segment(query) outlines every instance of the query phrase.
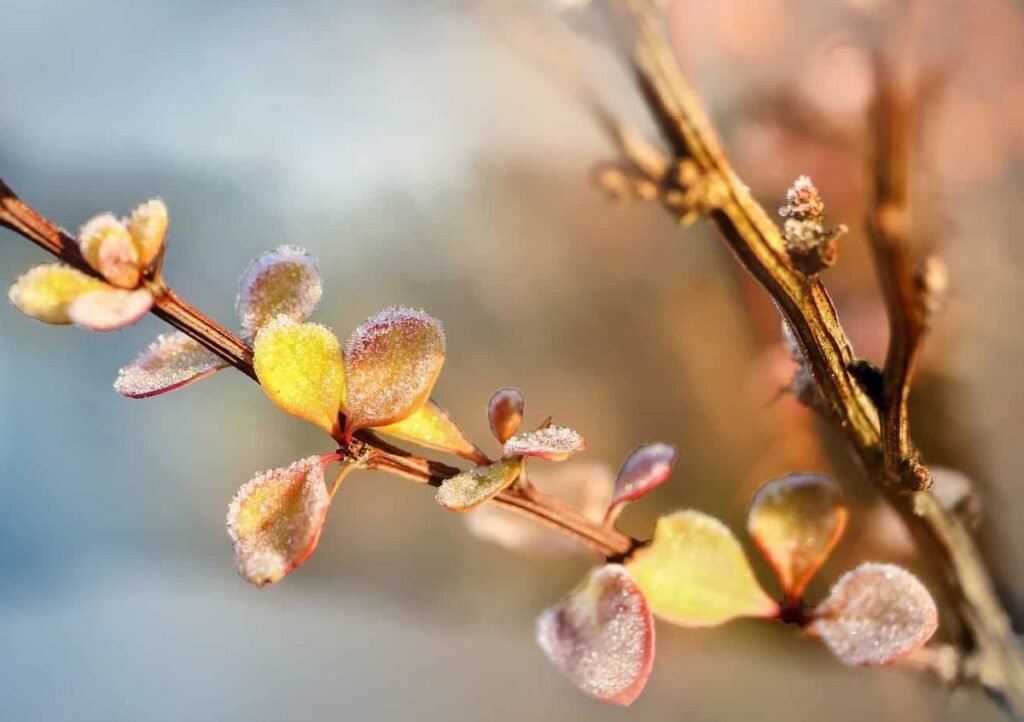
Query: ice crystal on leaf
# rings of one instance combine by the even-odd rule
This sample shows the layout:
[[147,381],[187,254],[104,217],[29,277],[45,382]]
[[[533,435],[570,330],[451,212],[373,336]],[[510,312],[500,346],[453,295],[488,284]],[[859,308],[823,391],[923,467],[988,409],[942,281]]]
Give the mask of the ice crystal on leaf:
[[436,498],[439,503],[447,508],[457,511],[468,511],[491,499],[514,482],[520,473],[522,466],[522,459],[517,457],[479,466],[471,470],[462,472],[442,482],[436,493]]
[[68,317],[78,326],[99,332],[115,331],[135,323],[145,315],[152,306],[153,298],[149,291],[142,289],[132,291],[116,288],[105,288],[78,296],[68,307]]
[[169,222],[168,210],[161,199],[152,199],[135,207],[126,221],[127,226],[137,250],[140,264],[145,267],[158,255],[163,245]]
[[676,448],[669,444],[659,442],[642,446],[633,451],[620,468],[615,482],[613,498],[611,504],[614,506],[627,503],[640,498],[665,481],[670,474],[677,455]]
[[755,578],[747,557],[733,533],[716,518],[694,510],[681,510],[662,516],[656,524],[654,537],[650,544],[636,551],[625,564],[644,592],[655,614],[667,621],[686,627],[716,626],[737,617],[770,617],[778,614],[778,605],[763,590]]
[[304,321],[316,307],[322,295],[322,285],[315,258],[305,250],[297,247],[285,245],[262,254],[253,260],[241,278],[236,303],[236,310],[243,335],[248,338],[253,337],[266,323],[280,315],[285,315],[296,321]]
[[145,398],[176,389],[207,376],[228,365],[193,339],[180,331],[161,335],[152,343],[130,364],[120,369],[114,387],[119,393],[132,398]]
[[548,425],[535,430],[513,436],[504,443],[503,450],[503,456],[507,458],[515,456],[532,456],[546,459],[552,461],[563,461],[573,454],[586,449],[585,441],[579,433],[570,428],[552,425]]
[[16,280],[9,290],[8,297],[12,304],[20,311],[31,318],[50,324],[73,324],[68,308],[75,299],[85,294],[110,288],[104,282],[63,264],[48,263],[33,267]]
[[583,585],[538,617],[536,626],[539,645],[559,670],[584,692],[603,701],[623,706],[631,704],[643,690],[652,669],[654,652],[654,629],[651,611],[638,585],[622,565],[609,564],[591,571]]
[[346,432],[350,433],[356,429],[393,424],[411,415],[427,401],[444,362],[446,341],[442,324],[424,311],[392,306],[369,318],[352,333],[345,347],[345,372],[348,382],[346,409]]
[[134,288],[139,282],[139,255],[130,233],[123,223],[110,214],[106,213],[95,216],[84,224],[79,231],[79,246],[83,256],[92,268],[100,272],[111,284],[123,288]]
[[331,500],[324,479],[325,460],[318,456],[311,456],[284,467],[258,474],[241,487],[231,502],[227,516],[228,531],[233,543],[236,563],[241,576],[258,587],[277,582],[308,559],[316,548]]
[[452,453],[482,464],[488,461],[486,455],[474,444],[464,436],[461,430],[445,409],[432,400],[428,402],[411,415],[394,424],[378,427],[377,431],[430,448]]
[[501,388],[493,394],[488,404],[488,418],[491,431],[499,443],[503,444],[518,431],[522,421],[525,405],[523,394],[518,388]]
[[914,575],[902,568],[891,564],[865,563],[848,572],[836,583],[826,601],[816,611],[811,630],[820,635],[828,648],[843,662],[850,665],[877,665],[891,663],[921,647],[935,632],[938,622],[936,605],[929,592]]

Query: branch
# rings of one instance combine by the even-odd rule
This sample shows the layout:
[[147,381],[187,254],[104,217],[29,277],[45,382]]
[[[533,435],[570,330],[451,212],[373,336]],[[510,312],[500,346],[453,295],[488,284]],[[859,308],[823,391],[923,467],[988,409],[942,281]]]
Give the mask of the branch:
[[[605,528],[600,522],[594,522],[558,500],[541,494],[534,489],[524,490],[512,487],[490,501],[501,507],[530,518],[584,543],[597,553],[611,559],[622,558],[638,545],[638,541],[618,530]],[[247,343],[178,296],[165,282],[159,270],[150,270],[142,281],[154,296],[153,314],[197,341],[212,352],[258,383],[252,360],[252,349]],[[99,277],[80,254],[77,241],[54,223],[23,202],[4,182],[0,179],[0,225],[7,227],[73,267],[92,276]],[[358,431],[353,442],[340,451],[351,458],[362,458],[366,446],[366,466],[435,486],[458,473],[459,469],[414,455],[381,439],[369,430]]]

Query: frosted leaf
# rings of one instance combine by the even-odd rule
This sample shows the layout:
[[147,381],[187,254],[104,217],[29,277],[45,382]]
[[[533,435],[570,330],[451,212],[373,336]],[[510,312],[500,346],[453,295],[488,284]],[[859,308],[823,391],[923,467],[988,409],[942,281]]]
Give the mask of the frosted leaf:
[[154,299],[148,289],[131,290],[109,288],[90,292],[77,297],[68,307],[68,316],[75,324],[93,331],[104,332],[119,330],[135,323],[150,310]]
[[236,301],[236,309],[243,335],[252,338],[264,324],[279,315],[285,315],[296,321],[304,321],[316,307],[322,297],[322,284],[315,258],[305,250],[292,246],[284,245],[255,258],[242,276]]
[[169,221],[167,208],[161,199],[151,199],[135,207],[128,218],[124,222],[128,229],[137,251],[140,266],[145,267],[158,255],[163,245]]
[[320,456],[311,456],[287,466],[258,474],[241,487],[230,503],[226,521],[228,532],[232,540],[237,568],[241,576],[258,587],[277,582],[308,559],[316,548],[330,503],[324,476],[325,462]]
[[488,404],[488,418],[491,431],[496,439],[503,444],[518,431],[524,412],[524,398],[522,392],[515,388],[501,388],[493,394]]
[[63,325],[73,323],[67,311],[72,301],[84,294],[110,288],[106,283],[69,266],[56,263],[36,265],[16,280],[9,289],[8,298],[18,310],[30,317],[45,323]]
[[340,345],[334,334],[327,328],[318,324],[297,322],[286,316],[278,316],[263,327],[257,335],[253,347],[253,363],[256,374],[264,390],[274,403],[288,413],[316,424],[332,435],[338,424],[338,415],[345,388],[345,377]]
[[539,645],[555,666],[582,691],[602,701],[623,706],[631,704],[642,692],[652,669],[654,653],[654,628],[652,614],[641,590],[625,568],[617,564],[608,564],[591,571],[582,586],[537,617],[536,630]]
[[346,432],[350,433],[356,429],[393,424],[411,415],[426,402],[443,365],[445,353],[445,335],[441,323],[422,310],[394,306],[385,309],[368,319],[351,334],[345,349],[345,370],[347,379]]
[[[536,556],[558,556],[590,553],[589,547],[530,518],[499,507],[493,504],[485,504],[464,516],[467,527],[474,536],[519,553]],[[529,482],[542,492],[552,495],[576,509],[585,517],[596,523],[601,522],[610,501],[615,472],[605,463],[573,460],[556,466],[547,466],[529,470]]]
[[755,578],[748,559],[739,543],[728,527],[716,518],[694,510],[681,510],[662,516],[656,524],[654,537],[650,544],[637,550],[625,564],[643,590],[654,613],[667,621],[686,627],[716,626],[737,617],[773,617],[779,613],[779,605],[765,593]]
[[426,404],[405,419],[394,424],[378,427],[377,431],[427,447],[455,454],[471,460],[479,464],[488,463],[488,458],[481,450],[464,436],[461,430],[445,409],[430,399]]
[[659,442],[639,447],[630,454],[619,471],[615,483],[612,505],[620,505],[640,498],[665,481],[670,474],[677,456],[676,448],[669,444]]
[[800,175],[787,192],[786,204],[780,208],[779,215],[784,218],[799,221],[808,221],[819,222],[823,220],[824,214],[824,205],[819,192],[809,177],[805,175]]
[[794,600],[801,597],[808,583],[824,562],[839,540],[845,528],[848,514],[843,502],[839,487],[831,478],[822,475],[795,473],[768,482],[757,490],[748,509],[747,528],[762,553],[774,569],[787,597]]
[[114,285],[123,288],[134,288],[139,283],[139,258],[137,249],[127,228],[111,214],[107,213],[93,217],[82,226],[79,233],[79,245],[83,256],[90,265]]
[[503,447],[503,454],[505,458],[516,456],[532,456],[554,461],[563,461],[573,454],[586,449],[585,441],[579,433],[572,429],[565,427],[551,425],[513,436],[506,441]]
[[161,335],[136,357],[132,363],[120,369],[113,388],[123,395],[132,398],[144,398],[165,393],[206,377],[229,365],[190,337],[181,332],[176,332]]
[[902,568],[891,564],[865,563],[848,572],[836,583],[826,601],[816,609],[811,631],[819,634],[830,650],[843,662],[850,665],[880,665],[896,661],[925,644],[937,629],[938,617],[935,602],[926,588],[914,575]]
[[436,493],[436,499],[442,506],[457,511],[469,511],[495,496],[513,483],[519,475],[522,465],[520,458],[501,460],[491,464],[479,466],[471,470],[462,472],[442,482]]

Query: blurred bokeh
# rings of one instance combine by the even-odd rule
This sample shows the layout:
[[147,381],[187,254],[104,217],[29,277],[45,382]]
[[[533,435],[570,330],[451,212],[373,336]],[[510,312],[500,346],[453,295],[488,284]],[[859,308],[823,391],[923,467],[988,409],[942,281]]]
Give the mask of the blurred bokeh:
[[[586,435],[589,459],[616,465],[638,443],[663,439],[681,449],[674,480],[628,511],[623,523],[644,537],[659,510],[686,505],[712,512],[739,529],[751,490],[773,475],[800,468],[835,473],[853,507],[850,530],[812,591],[813,597],[856,560],[896,560],[930,578],[895,519],[880,506],[834,434],[778,391],[791,371],[771,307],[706,227],[681,231],[654,205],[612,204],[590,183],[593,165],[615,155],[560,78],[577,65],[618,112],[648,128],[624,69],[585,34],[566,31],[549,3],[394,0],[262,2],[6,0],[0,25],[0,175],[34,206],[71,229],[102,209],[120,213],[154,194],[166,199],[172,218],[167,275],[178,292],[225,323],[232,320],[236,279],[251,256],[284,242],[305,246],[319,258],[327,289],[317,318],[344,335],[369,314],[392,302],[424,307],[447,323],[449,357],[436,394],[474,439],[487,440],[485,401],[502,384],[524,389],[529,424],[551,415]],[[250,381],[230,372],[149,402],[124,400],[110,389],[115,372],[161,329],[155,318],[112,336],[43,327],[8,308],[0,312],[0,718],[14,720],[447,720],[863,720],[1000,719],[998,709],[977,690],[947,689],[911,671],[844,669],[823,648],[778,625],[739,622],[714,631],[659,627],[658,660],[648,690],[628,712],[591,702],[559,677],[532,642],[533,617],[579,580],[590,560],[529,560],[475,539],[423,489],[382,475],[354,475],[340,490],[316,557],[280,585],[257,592],[236,576],[223,522],[228,500],[251,473],[329,449],[316,429],[278,413]],[[918,167],[920,241],[947,257],[954,279],[950,299],[930,341],[912,416],[928,460],[967,472],[985,493],[982,545],[1018,618],[1024,604],[1021,467],[1024,264],[1020,242],[1024,139],[1024,35],[1019,6],[1009,0],[929,2],[917,45],[927,92]],[[830,220],[851,225],[840,264],[826,276],[860,354],[880,361],[887,331],[862,233],[865,108],[871,94],[864,29],[884,1],[687,0],[671,7],[673,38],[720,124],[741,175],[774,208],[795,176],[809,172],[824,195]],[[7,231],[0,233],[0,266],[11,281],[43,254]]]

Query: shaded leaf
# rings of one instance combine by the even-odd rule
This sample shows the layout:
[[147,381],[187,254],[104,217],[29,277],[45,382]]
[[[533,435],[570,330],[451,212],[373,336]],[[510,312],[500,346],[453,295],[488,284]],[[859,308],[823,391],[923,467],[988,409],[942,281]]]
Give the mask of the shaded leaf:
[[902,568],[891,564],[865,563],[848,572],[836,583],[826,601],[816,609],[811,631],[820,635],[828,648],[844,663],[852,665],[877,665],[891,663],[923,646],[937,629],[938,617],[935,602],[926,588],[914,575]]
[[240,322],[243,335],[252,338],[262,326],[279,315],[285,315],[296,321],[304,321],[316,307],[322,295],[322,284],[315,258],[305,250],[292,246],[285,245],[262,254],[253,260],[241,278],[236,304],[236,312]]
[[263,327],[256,336],[254,347],[254,367],[258,378],[268,396],[285,412],[314,423],[333,435],[338,425],[338,415],[345,388],[345,375],[340,345],[334,334],[327,328],[318,324],[297,322],[286,316],[279,316]]
[[167,208],[161,199],[151,199],[135,207],[126,221],[126,224],[138,254],[138,261],[141,267],[146,267],[159,253],[163,245],[169,221]]
[[640,498],[665,481],[670,474],[677,456],[676,448],[669,444],[659,442],[639,447],[630,454],[619,470],[615,483],[612,505],[624,504]]
[[493,394],[488,404],[488,418],[491,431],[495,438],[502,444],[517,432],[522,422],[525,404],[522,392],[515,388],[501,388]]
[[770,481],[757,490],[748,509],[747,528],[762,553],[774,569],[788,599],[795,600],[801,597],[806,587],[838,542],[845,528],[848,514],[843,502],[839,486],[830,477],[814,474],[792,474]]
[[346,408],[346,433],[362,428],[393,424],[409,416],[425,404],[443,365],[445,354],[445,335],[441,323],[422,310],[394,306],[385,309],[368,319],[353,332],[347,343],[345,353],[345,370],[348,381]]
[[68,306],[67,315],[75,324],[93,331],[104,332],[119,330],[135,323],[147,313],[153,304],[153,297],[147,289],[133,290],[107,287],[100,290],[93,291],[79,296]]
[[652,669],[654,653],[654,624],[650,609],[639,587],[624,567],[617,564],[608,564],[591,571],[582,586],[540,615],[536,624],[538,643],[554,665],[582,691],[602,701],[623,706],[631,704],[642,692]]
[[436,499],[442,506],[457,511],[469,511],[495,496],[514,482],[520,473],[522,465],[522,458],[513,458],[479,466],[471,470],[462,472],[442,482],[436,493]]
[[68,324],[73,323],[67,310],[73,300],[84,294],[110,288],[107,284],[100,280],[68,266],[56,263],[48,263],[33,267],[16,280],[9,289],[8,298],[18,310],[34,319],[51,324]]
[[308,559],[316,548],[331,500],[324,479],[325,460],[318,456],[311,456],[287,466],[258,474],[241,487],[231,502],[227,516],[227,529],[232,540],[237,567],[241,576],[258,587],[277,582]]
[[694,510],[681,510],[663,516],[658,520],[652,542],[636,551],[625,564],[644,592],[655,614],[667,621],[686,627],[701,627],[718,625],[737,617],[772,617],[779,613],[779,605],[766,594],[755,579],[747,557],[732,532],[716,518]]
[[530,456],[542,458],[552,461],[563,461],[572,455],[585,449],[586,445],[582,436],[574,430],[566,427],[547,425],[535,430],[516,435],[508,439],[503,446],[503,456],[507,458],[515,456]]
[[487,463],[487,457],[477,446],[467,439],[447,411],[430,399],[429,401],[410,416],[394,424],[378,427],[377,431],[430,448],[456,454],[480,464]]
[[113,285],[123,288],[133,288],[139,284],[139,255],[130,233],[123,223],[107,212],[96,216],[85,223],[80,229],[78,239],[80,249],[83,256],[93,269],[97,270]]
[[152,343],[130,364],[120,369],[113,388],[129,398],[144,398],[168,392],[208,376],[229,365],[190,337],[179,331],[171,333],[161,335]]

